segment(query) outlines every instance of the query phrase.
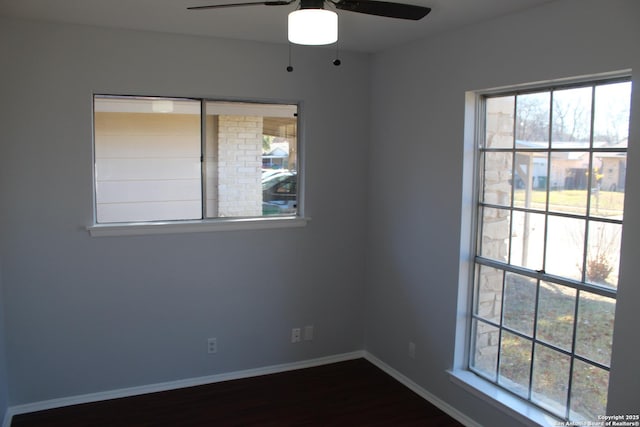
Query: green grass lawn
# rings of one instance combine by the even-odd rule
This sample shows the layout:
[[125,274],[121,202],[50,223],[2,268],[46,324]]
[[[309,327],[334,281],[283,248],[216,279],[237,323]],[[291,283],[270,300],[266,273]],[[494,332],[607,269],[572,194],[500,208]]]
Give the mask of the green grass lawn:
[[[576,300],[577,291],[559,285],[544,283],[540,286],[536,333],[537,339],[568,351],[572,349],[575,307],[578,303],[575,354],[608,366],[610,362],[615,303],[612,299],[585,292]],[[569,356],[539,344],[532,350],[532,342],[505,332],[502,339],[503,360],[500,367],[500,375],[510,383],[518,383],[527,388],[533,356],[534,379],[532,387],[532,398],[548,408],[562,408],[566,402],[570,372],[571,360]],[[593,421],[605,413],[608,382],[608,371],[575,359],[573,367],[571,409],[579,414],[581,419]],[[508,281],[505,291],[503,321],[506,326],[531,336],[533,332],[532,314],[535,310],[535,281],[513,275]]]
[[[585,213],[587,202],[587,190],[559,190],[549,192],[549,210],[554,211],[581,214]],[[624,198],[624,192],[600,191],[591,195],[591,213],[600,216],[621,216],[623,212]],[[531,192],[530,208],[544,210],[546,202],[546,191],[537,191],[535,190]],[[524,206],[526,194],[526,190],[515,190],[514,195],[514,202],[516,206]]]

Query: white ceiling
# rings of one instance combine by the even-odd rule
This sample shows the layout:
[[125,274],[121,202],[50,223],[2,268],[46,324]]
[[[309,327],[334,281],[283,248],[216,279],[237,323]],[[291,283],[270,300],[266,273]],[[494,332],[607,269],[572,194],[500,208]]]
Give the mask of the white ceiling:
[[[30,19],[131,29],[260,41],[286,44],[286,25],[288,12],[296,8],[297,3],[286,6],[256,6],[195,11],[188,11],[186,7],[213,4],[237,3],[245,0],[0,0],[0,15],[12,16]],[[376,52],[390,47],[445,31],[536,6],[553,0],[402,0],[407,3],[431,7],[433,11],[420,21],[412,21],[380,17],[339,10],[339,37],[340,49],[367,52]]]

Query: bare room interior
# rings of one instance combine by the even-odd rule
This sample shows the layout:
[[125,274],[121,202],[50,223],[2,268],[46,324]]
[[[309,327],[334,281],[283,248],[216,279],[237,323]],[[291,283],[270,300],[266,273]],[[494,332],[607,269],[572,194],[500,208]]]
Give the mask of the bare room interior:
[[[0,353],[0,419],[6,427],[19,415],[86,403],[364,360],[464,426],[640,425],[639,312],[640,172],[640,2],[633,0],[407,0],[420,19],[389,18],[387,8],[371,11],[364,0],[268,2],[250,6],[195,10],[187,8],[227,3],[221,0],[0,0]],[[319,7],[337,17],[336,40],[312,45],[288,41],[287,14]],[[156,183],[143,184],[142,174],[161,172],[177,195],[193,194],[174,211],[158,200],[133,206],[130,194],[152,197]],[[149,143],[164,147],[153,165],[141,157]],[[562,107],[579,98],[585,107],[561,116]],[[521,114],[540,112],[541,131]],[[177,149],[164,138],[169,134],[189,144]],[[533,302],[511,302],[516,288]],[[146,129],[127,139],[144,115]],[[554,310],[559,323],[547,325],[544,317]],[[565,339],[553,334],[569,324]],[[565,254],[579,246],[576,260]]]

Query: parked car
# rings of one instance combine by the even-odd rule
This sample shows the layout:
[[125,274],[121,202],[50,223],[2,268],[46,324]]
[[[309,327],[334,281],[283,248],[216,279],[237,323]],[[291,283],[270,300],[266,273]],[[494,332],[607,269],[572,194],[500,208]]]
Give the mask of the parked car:
[[264,181],[268,178],[274,175],[280,174],[284,172],[288,172],[288,170],[280,169],[262,169],[261,176],[261,180]]
[[283,170],[281,172],[268,176],[262,180],[263,200],[263,215],[272,215],[295,214],[297,211],[297,175],[296,171]]

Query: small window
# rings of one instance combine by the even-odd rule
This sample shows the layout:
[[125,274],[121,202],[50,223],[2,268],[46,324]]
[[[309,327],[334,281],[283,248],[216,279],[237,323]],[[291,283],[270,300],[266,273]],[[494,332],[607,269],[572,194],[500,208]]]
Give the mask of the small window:
[[478,152],[477,201],[477,232],[469,367],[475,373],[561,419],[571,422],[595,422],[606,410],[624,211],[631,85],[628,79],[588,82],[570,86],[544,88],[526,92],[509,92],[484,97]]
[[[219,218],[251,218],[267,216],[295,216],[299,213],[297,186],[298,172],[297,105],[186,99],[95,95],[94,100],[95,210],[97,224],[193,220]],[[280,183],[286,183],[286,192],[281,189]]]

